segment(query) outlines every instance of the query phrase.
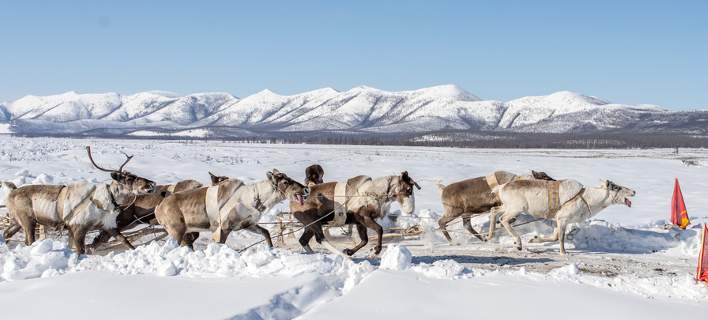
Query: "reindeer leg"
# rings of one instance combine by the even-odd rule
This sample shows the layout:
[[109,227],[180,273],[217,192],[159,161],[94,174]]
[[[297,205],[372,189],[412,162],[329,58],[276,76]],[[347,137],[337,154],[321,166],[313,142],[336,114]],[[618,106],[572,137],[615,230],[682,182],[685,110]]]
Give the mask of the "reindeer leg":
[[188,246],[193,250],[193,246],[194,242],[198,239],[200,235],[199,232],[190,232],[185,235],[183,240],[188,242]]
[[13,222],[9,227],[4,230],[3,234],[3,238],[4,238],[6,243],[8,243],[10,238],[20,230],[21,230],[21,226]]
[[230,234],[231,230],[230,228],[226,228],[222,229],[221,228],[219,229],[220,235],[218,241],[221,244],[225,244],[229,234]]
[[517,232],[513,229],[510,223],[519,214],[517,213],[510,213],[506,212],[501,218],[501,223],[508,233],[510,235],[515,238],[515,243],[517,246],[517,250],[522,250],[522,245],[520,237]]
[[252,232],[262,234],[265,239],[267,243],[270,248],[273,248],[273,243],[270,234],[268,230],[256,224],[254,224],[250,226],[246,229]]
[[345,255],[351,256],[363,247],[368,243],[368,237],[367,230],[365,226],[359,223],[356,223],[357,230],[360,241],[360,243],[355,246],[356,247],[350,249],[346,249],[343,251]]
[[566,252],[564,244],[566,233],[567,222],[565,221],[559,221],[558,224],[557,228],[559,237],[560,250],[560,254],[562,255],[566,255]]
[[110,233],[105,230],[101,230],[98,236],[95,237],[91,244],[88,245],[89,249],[94,250],[102,243],[106,242],[110,239],[111,235]]
[[318,243],[321,243],[322,239],[317,239],[317,229],[322,227],[319,223],[315,223],[316,218],[314,218],[317,214],[317,210],[309,210],[304,212],[300,211],[293,213],[292,216],[305,226],[308,226],[304,230],[298,241],[304,249],[306,253],[314,253],[309,244],[312,237],[315,236]]
[[35,242],[35,230],[36,222],[32,220],[28,219],[27,218],[28,221],[24,223],[23,224],[22,228],[25,235],[25,244],[29,246],[30,245]]
[[496,226],[496,222],[497,216],[502,211],[501,207],[494,207],[490,209],[489,218],[489,230],[486,239],[489,240],[493,239]]
[[129,241],[125,236],[116,229],[110,229],[112,230],[107,230],[110,234],[112,236],[117,238],[118,239],[125,245],[132,250],[136,249],[135,248]]
[[298,241],[301,245],[307,254],[308,253],[314,253],[309,244],[309,242],[314,235],[315,234],[310,227],[306,228],[301,236]]
[[559,229],[557,225],[552,235],[548,236],[549,235],[540,235],[542,236],[537,235],[533,238],[528,241],[531,243],[538,243],[551,242],[558,241],[559,237]]
[[384,229],[369,216],[364,216],[363,219],[362,223],[367,227],[374,230],[376,232],[378,239],[377,238],[377,243],[374,248],[374,253],[377,255],[381,252],[382,248],[383,230]]
[[76,253],[80,255],[85,254],[85,238],[87,229],[79,226],[72,226],[69,231],[73,233],[72,238],[73,246]]
[[462,218],[463,222],[463,226],[474,236],[483,242],[487,241],[471,226],[471,220],[470,216],[463,216]]
[[444,236],[447,240],[448,242],[452,242],[452,241],[451,237],[446,229],[447,224],[454,220],[456,217],[452,215],[448,215],[447,213],[440,218],[438,222],[440,230],[441,230]]

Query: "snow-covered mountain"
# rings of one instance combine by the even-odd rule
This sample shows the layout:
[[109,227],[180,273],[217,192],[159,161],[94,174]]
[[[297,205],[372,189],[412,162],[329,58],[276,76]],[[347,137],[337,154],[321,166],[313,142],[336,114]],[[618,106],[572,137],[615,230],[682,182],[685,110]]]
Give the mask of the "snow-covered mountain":
[[342,132],[426,132],[442,130],[502,131],[511,132],[578,132],[618,130],[708,133],[708,111],[672,112],[653,105],[640,105],[636,106],[611,103],[601,99],[572,92],[563,91],[544,96],[530,96],[508,101],[484,100],[454,85],[443,85],[409,91],[391,92],[363,86],[340,92],[329,87],[288,96],[265,90],[241,99],[226,93],[201,93],[182,96],[173,93],[154,91],[123,95],[117,93],[81,94],[74,92],[48,96],[27,96],[11,102],[0,104],[0,122],[9,123],[12,131],[25,134],[47,134],[70,135],[97,134],[139,135],[208,132],[213,129],[233,135],[269,132],[333,131]]

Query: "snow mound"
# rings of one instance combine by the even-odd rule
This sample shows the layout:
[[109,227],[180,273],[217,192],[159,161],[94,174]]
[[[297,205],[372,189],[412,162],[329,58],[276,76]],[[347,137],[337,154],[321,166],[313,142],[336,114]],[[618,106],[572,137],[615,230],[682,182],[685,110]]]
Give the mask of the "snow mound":
[[463,275],[466,270],[464,266],[459,263],[455,261],[450,259],[440,260],[436,261],[431,264],[422,263],[413,267],[412,270],[425,276],[430,278],[439,279],[453,279],[458,278]]
[[670,249],[675,249],[670,252],[690,256],[696,256],[698,252],[698,231],[689,229],[682,231],[658,229],[632,229],[623,227],[603,221],[592,221],[586,226],[582,227],[570,238],[576,249],[592,251],[634,253],[653,253]]
[[386,250],[381,258],[380,267],[383,269],[399,271],[409,269],[412,259],[412,254],[408,248],[402,245],[391,244],[387,246]]

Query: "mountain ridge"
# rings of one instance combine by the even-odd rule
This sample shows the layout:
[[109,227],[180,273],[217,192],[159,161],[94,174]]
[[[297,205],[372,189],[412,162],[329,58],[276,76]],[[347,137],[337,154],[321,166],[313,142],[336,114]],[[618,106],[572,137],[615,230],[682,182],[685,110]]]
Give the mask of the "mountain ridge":
[[596,97],[569,91],[559,91],[546,95],[521,97],[507,101],[485,100],[455,85],[450,84],[405,91],[387,91],[366,86],[358,86],[345,91],[340,91],[327,87],[290,95],[282,95],[267,89],[240,99],[228,92],[208,92],[180,95],[164,91],[148,91],[125,95],[114,92],[98,93],[79,93],[71,91],[55,95],[41,96],[29,95],[16,100],[0,104],[0,122],[9,123],[11,131],[21,134],[41,134],[80,135],[98,132],[108,132],[114,135],[127,135],[139,131],[143,134],[148,130],[178,133],[185,130],[217,128],[233,128],[239,135],[257,132],[344,131],[373,133],[424,132],[443,130],[496,131],[554,133],[631,130],[651,130],[708,134],[708,117],[708,111],[671,111],[651,104],[633,105],[615,103]]

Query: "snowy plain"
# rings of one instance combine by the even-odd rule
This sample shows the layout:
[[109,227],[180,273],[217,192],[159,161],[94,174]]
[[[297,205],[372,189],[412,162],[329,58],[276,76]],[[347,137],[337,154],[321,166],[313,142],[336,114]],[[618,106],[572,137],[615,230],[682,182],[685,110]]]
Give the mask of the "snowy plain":
[[[29,247],[14,242],[0,246],[0,315],[3,319],[56,317],[125,319],[129,318],[272,319],[389,318],[397,315],[408,319],[516,317],[554,319],[606,319],[686,317],[700,317],[708,311],[708,286],[694,281],[700,223],[708,221],[708,150],[645,150],[495,150],[381,146],[243,144],[227,142],[34,138],[0,137],[0,180],[21,184],[40,183],[61,184],[79,180],[106,181],[106,174],[90,167],[83,146],[91,145],[98,163],[117,166],[123,159],[120,150],[136,156],[126,169],[164,184],[191,178],[207,183],[208,171],[249,181],[263,180],[267,170],[276,168],[301,181],[306,166],[317,162],[325,168],[325,181],[341,180],[359,174],[374,176],[397,174],[405,169],[424,188],[416,193],[416,214],[382,222],[388,225],[422,224],[426,231],[419,237],[390,242],[380,258],[370,258],[364,249],[351,261],[325,252],[305,256],[293,238],[271,250],[260,245],[239,254],[238,250],[261,238],[245,232],[232,233],[225,247],[202,241],[193,252],[168,242],[154,242],[132,251],[118,251],[104,255],[73,256],[63,241],[43,240]],[[632,208],[617,206],[608,208],[576,231],[568,244],[570,256],[558,257],[557,245],[528,245],[518,253],[502,229],[497,240],[483,244],[463,232],[453,232],[454,244],[447,244],[436,229],[435,219],[442,210],[435,181],[445,184],[502,169],[524,174],[532,169],[544,171],[556,178],[572,178],[592,187],[605,178],[638,191]],[[665,230],[674,177],[680,180],[693,224],[687,231]],[[548,224],[534,223],[520,228],[525,240],[537,233],[551,230]],[[486,230],[486,215],[472,219],[476,226]],[[262,219],[268,221],[286,206],[279,206]],[[681,160],[693,160],[697,165],[686,166]],[[337,244],[342,250],[350,241]]]

